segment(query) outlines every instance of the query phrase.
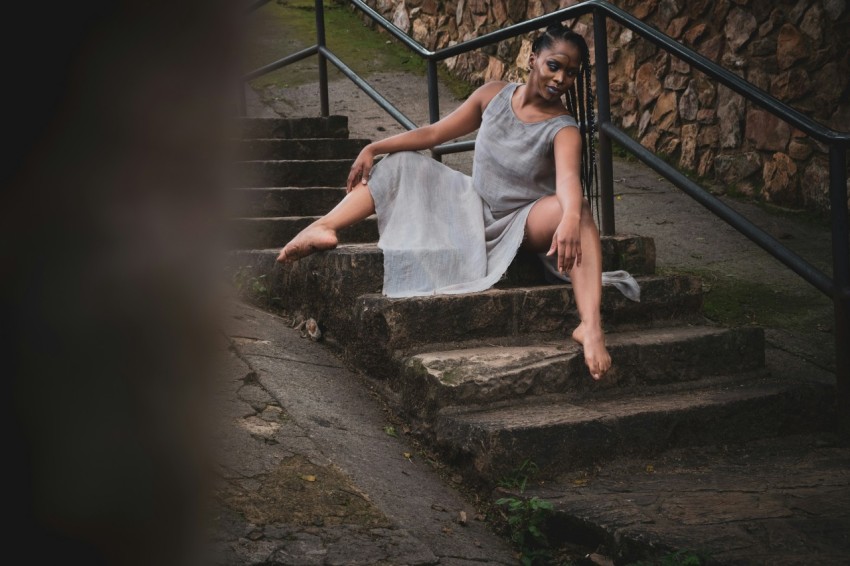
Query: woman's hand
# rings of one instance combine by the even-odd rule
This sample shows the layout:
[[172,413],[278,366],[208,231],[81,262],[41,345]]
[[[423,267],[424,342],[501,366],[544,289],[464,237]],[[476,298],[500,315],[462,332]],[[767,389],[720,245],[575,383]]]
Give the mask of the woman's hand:
[[564,216],[558,226],[553,236],[552,244],[546,255],[550,256],[557,253],[557,267],[559,272],[563,273],[568,272],[575,266],[580,266],[582,255],[580,237],[580,218],[575,218]]
[[374,155],[369,146],[365,146],[361,151],[352,166],[346,184],[346,193],[350,193],[358,183],[367,184],[369,179],[374,162]]

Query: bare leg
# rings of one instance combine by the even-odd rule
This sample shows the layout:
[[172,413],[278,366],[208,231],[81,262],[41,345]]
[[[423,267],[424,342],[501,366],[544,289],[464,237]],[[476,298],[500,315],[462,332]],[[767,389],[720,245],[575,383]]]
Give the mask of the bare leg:
[[280,263],[292,262],[318,251],[336,248],[338,242],[337,231],[364,219],[371,215],[375,212],[374,202],[367,184],[358,184],[350,193],[328,213],[305,228],[288,243],[282,249],[277,259]]
[[[580,228],[582,255],[582,265],[572,267],[569,273],[581,322],[572,334],[573,339],[583,346],[585,360],[592,377],[597,380],[602,378],[611,366],[611,358],[607,350],[602,329],[600,308],[601,304],[601,271],[602,265],[600,236],[592,217],[589,205],[586,201],[582,209]],[[525,247],[534,252],[544,252],[549,249],[555,231],[562,217],[561,205],[555,196],[541,198],[530,211],[526,226],[527,236]]]

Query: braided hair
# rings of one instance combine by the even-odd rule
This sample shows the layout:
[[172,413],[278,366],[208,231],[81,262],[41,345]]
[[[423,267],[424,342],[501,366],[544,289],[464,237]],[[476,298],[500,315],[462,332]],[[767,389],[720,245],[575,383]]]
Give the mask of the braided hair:
[[592,90],[589,50],[585,39],[579,34],[558,23],[547,27],[546,31],[538,36],[532,43],[532,51],[537,55],[541,50],[550,48],[557,42],[561,41],[573,43],[579,50],[581,61],[579,74],[572,86],[565,94],[567,110],[577,119],[582,140],[582,154],[580,170],[580,177],[584,193],[598,217],[599,186],[596,171],[596,139],[597,128],[594,111],[595,99]]

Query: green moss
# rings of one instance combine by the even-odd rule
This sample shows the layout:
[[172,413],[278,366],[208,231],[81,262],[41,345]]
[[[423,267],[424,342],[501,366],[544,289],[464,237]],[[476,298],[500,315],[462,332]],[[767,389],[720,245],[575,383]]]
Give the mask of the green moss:
[[[825,311],[831,308],[830,301],[814,289],[804,294],[799,294],[780,290],[766,283],[752,282],[730,277],[710,270],[674,270],[678,273],[686,273],[700,277],[703,281],[704,297],[703,311],[706,317],[726,326],[754,325],[804,331],[811,329]],[[671,273],[673,270],[659,270],[660,273]]]

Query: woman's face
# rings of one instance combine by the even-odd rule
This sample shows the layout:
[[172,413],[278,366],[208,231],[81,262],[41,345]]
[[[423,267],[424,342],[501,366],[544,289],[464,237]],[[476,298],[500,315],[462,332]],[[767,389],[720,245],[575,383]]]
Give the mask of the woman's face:
[[541,49],[538,53],[532,53],[530,57],[531,72],[529,76],[528,84],[537,90],[544,99],[549,100],[559,99],[564,93],[572,87],[579,73],[581,61],[579,47],[570,41],[556,41],[548,48]]

